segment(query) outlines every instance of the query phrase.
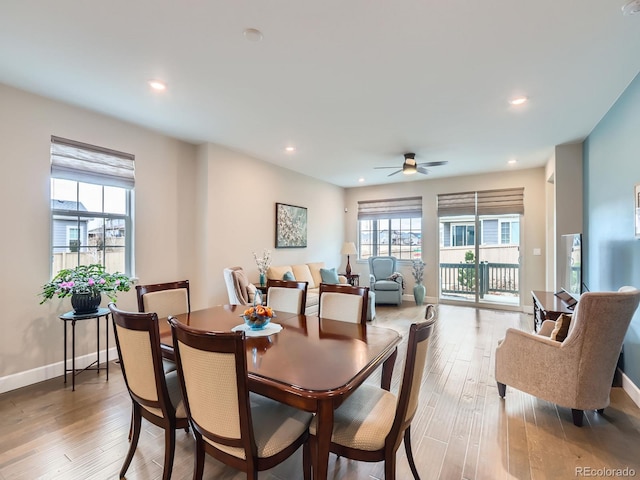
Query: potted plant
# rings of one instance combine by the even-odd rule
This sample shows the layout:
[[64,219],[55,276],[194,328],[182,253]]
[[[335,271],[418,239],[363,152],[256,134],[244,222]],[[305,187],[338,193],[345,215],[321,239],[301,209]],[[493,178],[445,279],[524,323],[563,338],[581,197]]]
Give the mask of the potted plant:
[[103,293],[107,295],[112,301],[116,300],[117,292],[130,290],[131,283],[130,278],[121,273],[107,273],[102,265],[97,264],[81,265],[74,268],[60,270],[51,281],[43,285],[41,294],[42,298],[41,304],[55,297],[61,298],[70,297],[75,314],[95,313],[99,307]]
[[424,272],[424,268],[426,264],[420,259],[417,259],[412,261],[412,273],[415,280],[415,284],[413,289],[416,305],[423,305],[424,299],[426,292],[426,287],[422,284]]

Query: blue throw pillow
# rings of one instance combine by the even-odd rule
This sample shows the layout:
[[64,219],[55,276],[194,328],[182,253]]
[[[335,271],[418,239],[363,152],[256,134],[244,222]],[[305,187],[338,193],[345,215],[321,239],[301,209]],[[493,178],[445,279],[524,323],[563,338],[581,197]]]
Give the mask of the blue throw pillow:
[[338,284],[339,280],[338,275],[335,268],[328,269],[322,268],[320,268],[320,272],[321,278],[323,283],[330,284]]
[[292,272],[288,271],[283,275],[283,280],[288,281],[294,281],[296,280]]

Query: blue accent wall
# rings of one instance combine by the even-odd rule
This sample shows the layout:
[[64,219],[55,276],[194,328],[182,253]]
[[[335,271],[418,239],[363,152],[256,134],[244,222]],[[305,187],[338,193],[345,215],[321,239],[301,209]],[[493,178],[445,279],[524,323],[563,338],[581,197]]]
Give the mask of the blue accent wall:
[[[640,289],[640,240],[634,237],[634,185],[640,183],[640,74],[634,80],[584,142],[584,221],[585,235],[584,239],[586,255],[584,262],[585,283],[590,290],[615,290],[624,285],[632,285]],[[636,386],[640,387],[640,312],[636,312],[626,336],[624,345],[623,370]]]

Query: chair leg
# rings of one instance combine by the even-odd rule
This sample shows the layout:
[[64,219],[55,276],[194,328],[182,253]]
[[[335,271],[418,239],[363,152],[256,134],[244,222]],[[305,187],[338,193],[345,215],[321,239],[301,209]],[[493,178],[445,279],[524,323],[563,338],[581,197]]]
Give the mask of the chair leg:
[[204,465],[205,455],[204,447],[202,438],[196,434],[196,439],[194,446],[194,471],[193,480],[202,480],[203,476]]
[[131,441],[133,432],[134,415],[132,410],[130,423],[130,427],[128,435],[128,441]]
[[602,409],[598,409],[596,410],[598,414],[602,415],[604,412],[604,408],[600,408]]
[[498,382],[497,381],[498,392],[500,397],[504,398],[506,394],[506,385],[502,383]]
[[170,480],[171,476],[174,459],[175,445],[175,424],[171,423],[165,428],[165,451],[163,473],[163,480]]
[[385,465],[384,467],[385,471],[385,475],[384,480],[396,480],[396,452],[388,452],[388,456],[385,460]]
[[303,445],[303,470],[304,480],[311,480],[311,451],[308,439]]
[[410,467],[412,473],[415,480],[420,480],[420,478],[417,470],[415,464],[412,452],[411,440],[410,435],[410,426],[404,431],[404,441],[405,449],[407,457]]
[[582,427],[583,423],[583,410],[573,409],[571,409],[572,411],[573,422],[575,426]]
[[134,403],[133,405],[131,422],[132,434],[129,450],[126,457],[123,465],[119,474],[121,479],[125,477],[126,472],[128,469],[133,458],[138,442],[141,429],[141,419],[140,406]]

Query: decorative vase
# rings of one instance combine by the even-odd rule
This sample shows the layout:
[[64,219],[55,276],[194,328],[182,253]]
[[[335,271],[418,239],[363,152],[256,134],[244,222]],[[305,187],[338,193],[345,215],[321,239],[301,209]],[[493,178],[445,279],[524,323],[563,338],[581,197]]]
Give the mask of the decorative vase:
[[260,285],[261,286],[265,286],[266,282],[266,277],[264,273],[260,273],[259,277]]
[[426,292],[426,288],[422,283],[418,283],[414,286],[413,290],[414,296],[415,301],[417,306],[423,305]]
[[71,296],[71,303],[75,314],[78,315],[88,314],[97,312],[101,301],[101,294],[95,295],[91,293],[76,293]]

